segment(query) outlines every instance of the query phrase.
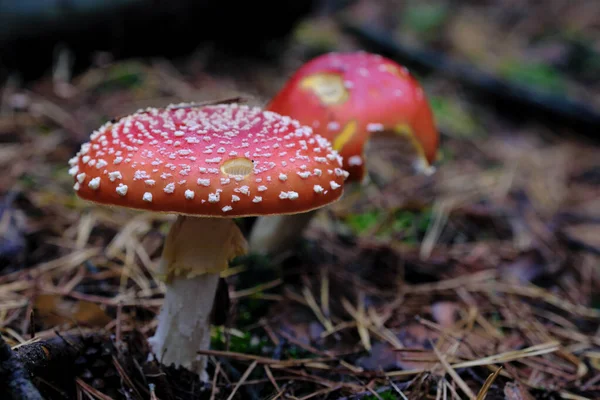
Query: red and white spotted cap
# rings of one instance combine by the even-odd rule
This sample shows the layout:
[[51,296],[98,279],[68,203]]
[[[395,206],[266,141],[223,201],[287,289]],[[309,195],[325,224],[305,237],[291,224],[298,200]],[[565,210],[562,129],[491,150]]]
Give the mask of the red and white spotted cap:
[[80,198],[98,203],[159,212],[168,212],[199,216],[232,217],[286,214],[305,212],[333,202],[342,196],[344,181],[349,175],[342,167],[342,159],[332,148],[330,142],[295,120],[273,112],[236,104],[199,106],[181,104],[159,109],[147,109],[106,124],[92,134],[90,142],[83,144],[76,156],[70,160],[70,173],[75,179],[74,188]]
[[363,180],[367,172],[365,165],[365,146],[371,136],[380,132],[390,132],[409,139],[415,148],[417,165],[428,171],[436,158],[439,145],[439,135],[432,110],[420,84],[405,68],[391,60],[376,54],[361,51],[344,53],[333,52],[316,57],[299,68],[265,108],[289,116],[308,126],[332,142],[332,146],[344,158],[344,169],[350,173],[349,181]]

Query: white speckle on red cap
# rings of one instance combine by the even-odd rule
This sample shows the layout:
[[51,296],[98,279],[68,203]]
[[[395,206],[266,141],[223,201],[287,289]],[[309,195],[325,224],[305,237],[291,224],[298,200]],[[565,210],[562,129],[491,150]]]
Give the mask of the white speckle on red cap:
[[330,181],[330,185],[333,190],[338,189],[340,186],[337,182],[333,181]]
[[128,186],[121,183],[115,189],[117,193],[121,196],[125,196],[126,195],[128,190]]
[[143,195],[143,201],[148,202],[152,202],[153,197],[151,192],[145,192]]
[[367,124],[367,131],[372,132],[379,132],[384,130],[384,125],[380,123],[371,123]]
[[103,159],[101,159],[97,161],[96,166],[97,169],[100,169],[108,165],[108,163]]
[[184,193],[185,198],[189,200],[194,199],[195,195],[195,192],[191,190],[187,189]]
[[324,190],[322,186],[318,185],[314,185],[313,189],[315,193],[319,193],[319,194],[323,192]]
[[91,179],[89,183],[88,182],[88,187],[93,190],[98,190],[100,186],[100,177],[96,177],[92,179]]
[[348,160],[348,165],[351,166],[359,166],[363,164],[362,157],[357,155],[353,156],[351,156]]
[[122,179],[122,175],[121,172],[117,171],[112,171],[114,172],[109,172],[108,175],[110,181],[113,182],[118,179]]
[[173,193],[175,189],[175,185],[174,183],[170,183],[166,185],[163,190],[164,190],[165,193]]
[[215,192],[217,193],[209,193],[208,198],[208,202],[211,203],[215,203],[219,202],[220,198],[220,196],[219,192]]
[[288,192],[283,191],[281,193],[280,191],[279,198],[282,199],[289,199],[293,200],[298,198],[299,196],[300,195],[296,192],[292,191],[286,191]]

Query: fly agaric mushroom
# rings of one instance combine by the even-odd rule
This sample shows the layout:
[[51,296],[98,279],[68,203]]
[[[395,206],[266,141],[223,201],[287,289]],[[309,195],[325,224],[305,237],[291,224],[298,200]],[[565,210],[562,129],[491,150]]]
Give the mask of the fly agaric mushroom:
[[146,109],[102,126],[70,161],[70,172],[75,178],[74,189],[82,199],[102,204],[178,215],[167,236],[158,271],[167,288],[156,331],[150,342],[154,355],[165,365],[181,366],[196,373],[206,381],[206,357],[197,355],[198,350],[210,348],[210,316],[219,278],[231,259],[247,252],[247,243],[233,219],[237,217],[299,213],[321,207],[339,199],[347,173],[342,169],[342,159],[331,147],[330,142],[290,118],[272,112],[237,104],[198,106],[181,104],[161,109]]
[[[291,117],[306,125],[310,126],[318,133],[331,141],[335,150],[343,157],[345,170],[349,172],[348,182],[363,182],[368,175],[365,159],[365,151],[370,139],[374,137],[395,136],[403,142],[409,139],[416,154],[414,165],[419,170],[426,173],[433,172],[432,164],[435,160],[439,143],[439,134],[436,128],[433,115],[423,90],[419,84],[409,73],[407,69],[380,55],[362,52],[330,53],[315,58],[298,69],[266,107],[266,109]],[[261,218],[256,221],[249,239],[251,250],[260,253],[274,253],[289,247],[309,222],[314,212],[303,215]]]

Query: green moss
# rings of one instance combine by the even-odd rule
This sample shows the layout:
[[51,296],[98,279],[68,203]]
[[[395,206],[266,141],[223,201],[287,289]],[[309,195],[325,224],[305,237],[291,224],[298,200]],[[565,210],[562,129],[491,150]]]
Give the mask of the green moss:
[[37,181],[34,176],[26,174],[24,174],[19,177],[19,182],[23,187],[25,189],[32,189],[36,188],[38,182]]
[[563,94],[566,88],[566,83],[564,78],[560,72],[551,66],[542,63],[528,62],[521,60],[512,60],[501,65],[499,72],[505,78],[515,83],[531,87],[555,94]]
[[346,220],[346,222],[355,233],[359,234],[369,230],[375,226],[380,220],[381,216],[381,212],[378,210],[373,210],[365,213],[359,214],[354,214],[349,216]]
[[283,350],[284,359],[307,359],[314,358],[317,356],[310,352],[309,352],[302,348],[295,345],[290,345],[285,347],[284,352]]
[[350,215],[345,221],[357,235],[366,234],[371,234],[371,230],[378,224],[380,224],[376,233],[376,237],[386,237],[393,235],[401,234],[402,238],[401,241],[405,243],[416,244],[421,240],[427,229],[430,224],[432,213],[430,208],[421,211],[405,210],[397,210],[391,215],[384,215],[380,210],[374,210],[359,214]]
[[[379,397],[384,400],[394,400],[401,399],[401,397],[394,391],[390,389],[380,393],[378,393]],[[380,400],[374,395],[370,395],[366,397],[363,398],[366,400]]]
[[[248,332],[241,332],[241,335],[237,334],[231,334],[229,338],[229,351],[234,352],[259,355],[263,354],[263,349],[269,346],[269,342],[267,338],[254,335]],[[218,350],[226,350],[226,337],[222,328],[218,328],[213,331],[211,342],[211,348]]]
[[431,4],[415,3],[406,7],[402,15],[402,27],[406,28],[418,35],[421,39],[428,40],[435,38],[447,19],[448,15],[448,7],[444,4]]
[[140,87],[143,85],[146,79],[144,67],[140,64],[136,62],[125,62],[116,64],[110,68],[105,79],[96,87],[96,90],[103,92],[107,92],[120,89],[130,89]]
[[459,102],[454,99],[440,96],[430,96],[430,104],[435,117],[436,122],[441,129],[446,131],[455,136],[462,137],[472,137],[483,131],[479,127],[478,123],[468,111],[463,108]]
[[299,23],[295,30],[294,35],[296,41],[324,53],[335,49],[339,41],[339,36],[334,25],[326,24],[316,24],[311,19],[310,21]]
[[246,325],[253,324],[268,312],[268,302],[256,297],[260,296],[260,292],[257,294],[240,299],[240,300],[237,306],[237,313],[236,324],[242,327]]

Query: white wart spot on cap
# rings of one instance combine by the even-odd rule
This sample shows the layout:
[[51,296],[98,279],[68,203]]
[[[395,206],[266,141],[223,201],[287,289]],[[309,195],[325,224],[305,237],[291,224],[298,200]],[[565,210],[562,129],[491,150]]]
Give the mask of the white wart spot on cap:
[[109,172],[108,175],[110,181],[113,182],[118,179],[122,179],[122,175],[120,171],[112,171],[114,172]]
[[363,160],[362,160],[361,156],[356,155],[348,158],[348,165],[351,166],[359,166],[363,164]]
[[175,188],[175,184],[174,183],[170,183],[166,185],[164,189],[163,189],[165,193],[169,193],[169,194],[174,192]]
[[128,190],[128,186],[121,183],[120,183],[115,190],[120,196],[124,196],[126,195]]
[[384,130],[384,125],[380,123],[371,123],[367,124],[367,131],[372,132],[379,132]]
[[97,190],[100,186],[100,177],[96,177],[91,180],[90,181],[88,184],[89,188],[94,189],[92,190]]
[[281,193],[280,191],[279,198],[282,199],[287,199],[294,200],[298,198],[299,196],[299,194],[297,192],[293,191],[282,191]]

